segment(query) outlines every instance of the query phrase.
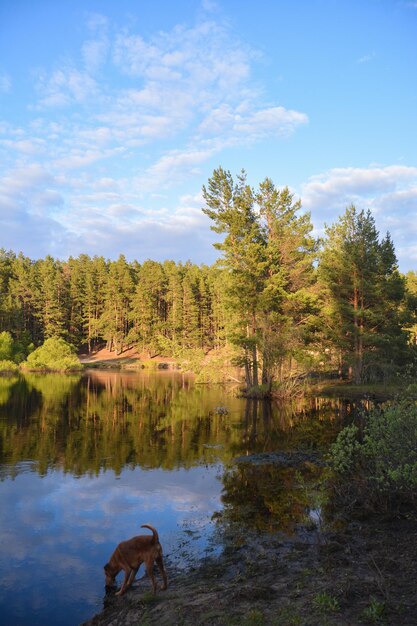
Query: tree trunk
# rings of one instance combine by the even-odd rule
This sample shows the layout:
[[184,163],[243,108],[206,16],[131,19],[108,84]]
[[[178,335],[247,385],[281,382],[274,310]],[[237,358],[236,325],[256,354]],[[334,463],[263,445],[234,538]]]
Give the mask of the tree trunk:
[[257,348],[256,344],[254,344],[252,350],[252,355],[253,363],[252,361],[253,381],[253,386],[259,386],[259,376],[258,369],[257,352]]
[[353,368],[354,380],[355,384],[360,384],[362,376],[362,351],[360,333],[359,308],[359,304],[358,289],[356,285],[357,277],[355,272],[354,279],[354,291],[353,298],[354,336],[354,364]]
[[246,355],[244,364],[245,372],[245,376],[246,388],[248,389],[252,387],[253,386],[253,382],[248,354],[246,351]]

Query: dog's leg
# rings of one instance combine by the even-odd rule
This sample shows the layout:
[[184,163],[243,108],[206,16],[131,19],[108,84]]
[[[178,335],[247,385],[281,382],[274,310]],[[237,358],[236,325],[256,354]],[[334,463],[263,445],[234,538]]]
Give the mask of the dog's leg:
[[162,556],[160,556],[155,559],[159,570],[163,579],[163,586],[160,588],[163,590],[167,589],[168,584],[167,581],[167,577],[164,566]]
[[123,571],[125,571],[125,575],[121,588],[115,595],[120,596],[124,594],[128,586],[128,582],[130,578],[132,570],[131,569],[127,569]]
[[130,587],[133,583],[135,579],[139,566],[131,570],[128,581],[126,587],[126,588]]
[[147,574],[151,580],[152,585],[153,589],[153,592],[156,593],[157,587],[157,585],[155,577],[153,571],[153,559],[151,559],[146,561],[145,565]]

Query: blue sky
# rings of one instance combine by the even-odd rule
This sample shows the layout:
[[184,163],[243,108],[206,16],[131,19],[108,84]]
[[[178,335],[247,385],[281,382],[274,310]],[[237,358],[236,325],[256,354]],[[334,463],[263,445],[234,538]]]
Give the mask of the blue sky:
[[324,223],[332,224],[352,202],[360,209],[371,209],[381,236],[390,231],[402,272],[417,268],[417,1],[389,0],[160,0],[0,0],[0,246],[36,258],[49,254],[62,259],[85,253],[114,259],[122,252],[129,260],[166,259],[210,263],[216,258],[209,220],[202,212],[201,187],[219,165],[235,174],[244,168],[254,187],[268,175],[279,188],[287,184],[311,214],[316,234],[322,234]]

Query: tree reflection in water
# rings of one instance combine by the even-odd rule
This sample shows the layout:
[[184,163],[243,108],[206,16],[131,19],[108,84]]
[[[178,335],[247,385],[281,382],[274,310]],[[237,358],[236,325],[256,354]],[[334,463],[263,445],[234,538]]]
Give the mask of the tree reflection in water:
[[[259,528],[280,528],[289,531],[302,520],[311,504],[311,493],[316,493],[323,469],[312,462],[291,466],[275,464],[232,463],[235,457],[273,450],[289,451],[325,449],[335,437],[343,421],[352,414],[352,404],[336,399],[311,398],[278,405],[260,401],[246,401],[238,397],[235,390],[218,386],[194,385],[190,379],[178,372],[139,374],[99,371],[92,371],[84,375],[34,374],[0,379],[0,425],[2,474],[14,475],[20,461],[33,460],[39,474],[45,475],[50,467],[58,467],[77,476],[94,474],[111,468],[118,476],[125,468],[191,468],[198,465],[220,461],[224,464],[223,485],[223,520],[238,521]],[[220,414],[212,409],[220,405],[227,405],[227,411]]]

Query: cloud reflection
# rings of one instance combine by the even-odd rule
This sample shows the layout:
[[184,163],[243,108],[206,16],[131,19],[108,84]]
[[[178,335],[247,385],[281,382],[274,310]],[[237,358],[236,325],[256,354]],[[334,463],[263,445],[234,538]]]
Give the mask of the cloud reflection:
[[[168,563],[182,566],[184,558],[201,555],[207,546],[208,538],[206,534],[194,540],[187,538],[188,544],[184,549],[185,530],[207,527],[212,511],[220,506],[221,484],[218,479],[219,466],[206,467],[200,466],[191,470],[179,469],[175,471],[133,469],[124,471],[117,478],[113,471],[102,472],[96,477],[83,476],[79,479],[55,469],[43,477],[33,472],[19,474],[15,479],[7,479],[0,483],[0,613],[7,616],[9,623],[30,624],[43,623],[74,624],[101,609],[103,586],[102,567],[119,541],[141,533],[140,524],[149,523],[158,528]],[[180,555],[178,548],[180,542],[183,548]]]

